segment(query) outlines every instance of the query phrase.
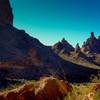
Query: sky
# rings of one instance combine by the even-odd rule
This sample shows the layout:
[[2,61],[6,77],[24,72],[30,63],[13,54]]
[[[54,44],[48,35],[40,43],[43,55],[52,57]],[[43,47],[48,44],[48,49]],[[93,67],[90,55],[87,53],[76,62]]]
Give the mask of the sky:
[[39,39],[43,44],[48,45],[52,45],[61,40],[63,37],[74,46],[75,46],[78,42],[81,46],[83,42],[84,41],[90,36],[90,32],[95,32],[95,35],[98,36],[100,35],[100,0],[9,0],[11,1],[11,5],[13,9],[14,17],[14,26],[20,29],[24,29],[27,33],[34,37]]

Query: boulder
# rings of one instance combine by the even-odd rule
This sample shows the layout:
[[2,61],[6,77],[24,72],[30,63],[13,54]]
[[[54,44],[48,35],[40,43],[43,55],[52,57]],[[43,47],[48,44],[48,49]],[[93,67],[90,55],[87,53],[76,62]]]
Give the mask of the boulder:
[[34,86],[31,84],[29,85],[27,85],[22,88],[19,92],[20,93],[17,98],[19,98],[16,100],[34,100],[35,98],[34,90]]
[[67,84],[63,81],[57,79],[53,77],[46,77],[40,80],[40,81],[36,83],[35,90],[36,100],[57,100],[57,98],[62,98],[68,94],[68,93],[72,91],[72,87],[68,84]]
[[[33,100],[35,98],[34,93],[34,86],[31,84],[27,84],[29,85],[24,85],[18,88],[8,92],[6,96],[5,97],[6,99],[4,100]],[[1,99],[0,98],[0,100],[1,100]]]
[[4,95],[2,94],[0,94],[0,100],[6,100]]

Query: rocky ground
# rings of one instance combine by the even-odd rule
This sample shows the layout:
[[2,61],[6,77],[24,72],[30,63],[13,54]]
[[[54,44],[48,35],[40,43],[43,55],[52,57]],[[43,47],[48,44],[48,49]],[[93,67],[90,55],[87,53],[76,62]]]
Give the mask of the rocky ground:
[[99,100],[100,96],[100,83],[81,83],[83,84],[77,83],[78,84],[74,83],[72,84],[67,82],[67,81],[60,80],[51,76],[49,77],[43,77],[39,79],[41,80],[37,81],[26,81],[25,83],[18,85],[17,86],[10,89],[6,89],[6,91],[4,91],[0,92],[0,100]]
[[[9,0],[0,0],[0,100],[100,100],[100,80],[99,82],[100,77],[99,73],[100,69],[100,36],[96,37],[95,38],[94,32],[91,32],[91,34],[89,38],[83,43],[82,47],[80,47],[78,43],[75,48],[63,38],[62,41],[61,41],[57,43],[53,46],[46,46],[42,44],[39,40],[31,36],[23,30],[16,29],[14,25],[13,27],[13,15]],[[30,81],[30,79],[39,79],[35,81]],[[42,78],[39,77],[44,76],[46,76]],[[92,83],[85,83],[87,82],[91,82]],[[71,82],[73,83],[67,83],[69,82],[67,81]],[[47,76],[51,76],[49,77],[45,77]],[[65,80],[60,80],[63,79]],[[82,83],[77,83],[80,82]],[[92,82],[91,81],[92,78]]]

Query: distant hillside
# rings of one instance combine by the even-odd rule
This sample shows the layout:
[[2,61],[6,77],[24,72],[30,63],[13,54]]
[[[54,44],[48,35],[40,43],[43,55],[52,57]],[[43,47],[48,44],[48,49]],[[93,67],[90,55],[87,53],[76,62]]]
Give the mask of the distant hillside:
[[[61,43],[59,42],[53,45],[52,48],[56,54],[57,54],[62,58],[67,61],[69,61],[76,64],[85,66],[90,68],[99,69],[100,69],[100,51],[99,53],[100,49],[100,40],[98,35],[98,37],[97,39],[92,31],[90,37],[86,40],[87,41],[83,43],[82,47],[80,47],[78,43],[75,48],[75,50],[65,39],[66,43],[67,42],[66,46],[62,46],[64,45],[62,41]],[[70,50],[69,48],[73,48],[73,49]],[[63,49],[58,49],[61,48]],[[68,52],[63,52],[66,51]],[[58,51],[60,52],[57,52]]]

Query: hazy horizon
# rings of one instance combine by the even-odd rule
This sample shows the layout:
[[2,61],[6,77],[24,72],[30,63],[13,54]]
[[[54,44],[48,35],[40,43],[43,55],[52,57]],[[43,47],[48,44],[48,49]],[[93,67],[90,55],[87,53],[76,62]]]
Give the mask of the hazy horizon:
[[13,9],[14,17],[14,26],[20,29],[23,29],[32,36],[39,39],[43,44],[48,45],[52,45],[61,40],[63,37],[74,46],[78,43],[81,45],[90,35],[90,32],[93,31],[97,37],[98,36],[100,35],[100,9],[100,1],[98,0],[23,0],[10,0]]

